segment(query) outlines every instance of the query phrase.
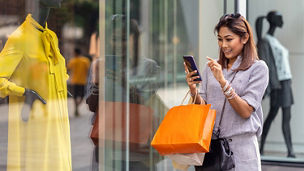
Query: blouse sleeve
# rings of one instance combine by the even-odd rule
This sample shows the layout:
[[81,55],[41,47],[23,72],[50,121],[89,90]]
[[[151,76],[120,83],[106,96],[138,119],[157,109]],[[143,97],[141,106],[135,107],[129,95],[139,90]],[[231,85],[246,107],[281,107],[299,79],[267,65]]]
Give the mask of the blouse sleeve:
[[268,83],[269,78],[268,71],[269,73],[268,68],[264,61],[262,61],[260,60],[251,67],[254,67],[250,75],[249,81],[244,91],[244,95],[240,97],[243,99],[251,106],[256,110],[260,107],[262,99],[263,96]]
[[201,77],[202,75],[202,82],[200,84],[199,93],[202,98],[203,98],[206,103],[207,103],[207,86],[208,76],[207,78],[208,72],[207,74],[208,70],[208,67],[209,69],[208,65],[206,65],[203,71]]
[[0,54],[0,97],[5,97],[11,95],[22,96],[24,93],[25,89],[21,87],[10,81],[9,81],[11,76],[20,62],[23,56],[23,53],[19,48],[18,44],[15,39],[11,39],[9,38],[3,49]]

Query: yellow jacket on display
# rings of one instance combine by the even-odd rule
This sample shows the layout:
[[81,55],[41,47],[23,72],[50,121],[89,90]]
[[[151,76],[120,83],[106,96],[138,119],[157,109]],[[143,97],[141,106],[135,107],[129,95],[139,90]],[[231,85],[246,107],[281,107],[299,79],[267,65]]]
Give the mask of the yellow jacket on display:
[[[68,116],[67,103],[67,87],[66,82],[69,76],[66,74],[65,59],[60,53],[58,46],[58,39],[55,33],[48,29],[46,25],[45,29],[35,21],[29,14],[23,24],[15,31],[10,36],[0,54],[0,96],[3,97],[9,96],[9,110],[8,143],[7,166],[7,171],[19,171],[23,170],[30,171],[72,171],[71,160],[70,128]],[[28,121],[22,121],[21,111],[24,104],[24,98],[23,94],[26,88],[34,90],[47,101],[46,106],[39,101],[34,103],[30,113]]]

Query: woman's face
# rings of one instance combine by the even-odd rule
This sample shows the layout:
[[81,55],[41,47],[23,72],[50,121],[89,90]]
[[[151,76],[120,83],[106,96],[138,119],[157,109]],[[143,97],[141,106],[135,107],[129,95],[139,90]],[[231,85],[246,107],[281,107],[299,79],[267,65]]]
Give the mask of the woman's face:
[[218,38],[218,44],[220,49],[224,54],[226,58],[230,60],[235,58],[239,55],[241,54],[243,47],[246,42],[244,43],[240,37],[241,36],[239,36],[231,31],[230,31],[228,27],[222,27],[219,29]]
[[64,0],[40,0],[40,2],[43,6],[51,8],[57,8],[61,7],[61,2]]

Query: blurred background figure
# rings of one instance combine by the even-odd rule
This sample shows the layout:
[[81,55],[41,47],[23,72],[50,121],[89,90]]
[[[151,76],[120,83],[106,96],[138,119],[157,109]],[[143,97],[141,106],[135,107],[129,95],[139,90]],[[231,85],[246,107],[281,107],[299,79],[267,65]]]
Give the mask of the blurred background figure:
[[87,79],[88,73],[90,66],[90,61],[88,58],[81,55],[81,51],[79,48],[75,48],[74,51],[74,56],[69,62],[67,66],[68,69],[70,73],[70,81],[72,88],[72,93],[74,101],[75,107],[74,114],[77,118],[79,115],[79,113],[78,108],[81,103],[83,99],[85,90],[85,86],[87,83]]
[[[94,125],[101,123],[101,118],[97,115],[105,115],[106,125],[104,126],[106,130],[105,134],[106,144],[115,144],[125,150],[121,152],[117,150],[106,160],[114,160],[113,166],[105,166],[114,168],[121,171],[126,170],[126,163],[129,162],[129,170],[134,171],[148,170],[150,141],[153,118],[153,111],[149,103],[155,94],[158,87],[157,80],[159,77],[159,66],[156,61],[139,54],[140,46],[139,47],[140,33],[138,22],[134,19],[130,19],[129,34],[127,32],[127,24],[125,15],[121,14],[114,14],[111,19],[111,23],[115,26],[112,30],[110,37],[111,52],[106,52],[105,61],[101,58],[94,60],[92,64],[90,76],[88,96],[87,101],[90,111],[94,112],[93,121]],[[101,105],[98,101],[99,89],[98,91],[100,66],[105,66],[105,100],[104,113],[100,112]],[[130,150],[128,156],[130,160],[126,159],[126,139],[125,130],[126,128],[125,121],[127,113],[126,106],[129,105],[130,127],[130,137],[129,142]],[[93,170],[98,170],[98,154],[99,144],[95,142],[95,147],[93,161]],[[105,149],[106,153],[111,151],[114,149]],[[121,131],[121,135],[114,137],[112,136],[119,133]],[[100,126],[100,133],[102,131]],[[113,124],[107,122],[113,122]]]

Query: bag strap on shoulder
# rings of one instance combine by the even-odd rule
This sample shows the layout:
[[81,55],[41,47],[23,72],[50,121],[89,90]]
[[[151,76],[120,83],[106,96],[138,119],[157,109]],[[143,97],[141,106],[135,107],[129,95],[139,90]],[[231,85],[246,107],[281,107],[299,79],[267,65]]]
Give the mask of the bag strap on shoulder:
[[[223,116],[226,103],[227,99],[225,98],[224,100],[223,107],[222,107],[220,119],[217,132],[215,132],[216,137],[219,138],[220,134],[220,128]],[[229,84],[231,84],[233,81],[238,71],[234,74],[234,75]]]

